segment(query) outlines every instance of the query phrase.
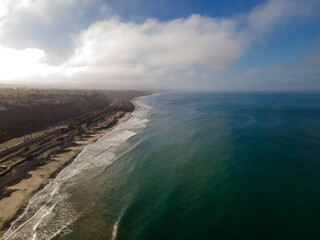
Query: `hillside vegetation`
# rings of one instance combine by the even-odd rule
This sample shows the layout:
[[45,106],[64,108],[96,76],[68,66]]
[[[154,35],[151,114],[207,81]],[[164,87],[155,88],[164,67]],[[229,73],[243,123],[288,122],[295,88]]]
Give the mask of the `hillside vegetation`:
[[0,106],[4,107],[7,110],[0,111],[0,142],[3,142],[9,139],[27,134],[34,131],[43,129],[59,122],[72,119],[87,113],[105,108],[108,109],[110,104],[115,102],[120,99],[131,99],[135,97],[148,94],[146,92],[136,91],[116,91],[94,90],[77,90],[45,89],[5,88],[0,90]]

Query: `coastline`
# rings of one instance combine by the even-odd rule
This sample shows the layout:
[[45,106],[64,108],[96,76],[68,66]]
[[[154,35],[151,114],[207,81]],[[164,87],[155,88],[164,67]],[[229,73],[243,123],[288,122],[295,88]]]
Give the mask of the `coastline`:
[[[118,111],[106,120],[97,124],[92,128],[88,129],[80,135],[74,137],[72,141],[65,144],[58,145],[40,154],[37,161],[33,160],[26,163],[26,167],[22,164],[19,169],[13,169],[11,173],[3,177],[7,181],[3,181],[0,191],[0,238],[8,229],[13,221],[19,217],[28,203],[35,193],[42,189],[52,180],[57,176],[59,172],[69,165],[87,145],[95,142],[109,132],[114,129],[123,122],[127,121],[132,117],[131,112]],[[134,106],[134,110],[138,109],[139,107],[134,100],[131,101]],[[12,176],[14,174],[19,176],[17,180],[12,181]],[[34,166],[30,166],[33,161],[35,161]]]

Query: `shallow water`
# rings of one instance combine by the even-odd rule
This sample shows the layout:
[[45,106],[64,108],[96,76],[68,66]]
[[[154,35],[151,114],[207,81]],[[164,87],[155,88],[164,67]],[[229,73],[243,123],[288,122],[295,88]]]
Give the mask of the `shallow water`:
[[133,117],[95,143],[86,147],[73,163],[62,171],[45,189],[33,197],[26,211],[6,234],[3,239],[193,239],[318,239],[320,235],[320,148],[320,93],[163,93],[138,99],[141,108],[135,112]]

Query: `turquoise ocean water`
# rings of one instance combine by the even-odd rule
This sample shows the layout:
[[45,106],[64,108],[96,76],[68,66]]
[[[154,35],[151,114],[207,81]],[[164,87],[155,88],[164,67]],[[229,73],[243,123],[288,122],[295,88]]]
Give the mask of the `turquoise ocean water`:
[[320,93],[189,93],[163,93],[141,98],[136,101],[142,107],[133,113],[133,117],[95,143],[86,147],[73,163],[62,171],[45,189],[32,198],[26,210],[5,235],[2,239],[62,239],[66,240],[93,239],[155,240],[222,239],[320,239]]

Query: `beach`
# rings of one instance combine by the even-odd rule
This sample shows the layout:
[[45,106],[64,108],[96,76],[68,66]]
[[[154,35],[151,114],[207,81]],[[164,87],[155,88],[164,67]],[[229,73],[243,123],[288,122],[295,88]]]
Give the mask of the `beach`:
[[[33,195],[49,183],[63,169],[70,164],[85,147],[90,144],[95,142],[108,132],[115,128],[121,123],[130,119],[132,113],[128,112],[118,111],[95,124],[91,127],[85,130],[80,134],[75,135],[72,140],[65,143],[51,145],[53,146],[43,150],[37,157],[38,158],[31,161],[26,161],[13,168],[7,173],[0,177],[0,236],[2,236],[9,227],[12,222],[20,215]],[[137,106],[134,102],[134,104],[137,109]]]
[[[320,154],[319,127],[319,94],[275,94],[211,93],[169,92],[140,98],[136,100],[140,108],[132,112],[132,117],[91,144],[87,143],[87,138],[79,136],[78,143],[86,146],[69,165],[59,172],[41,191],[37,191],[0,240],[53,239],[51,240],[123,239],[127,240],[202,239],[319,239],[320,233],[317,224],[319,220],[319,158]],[[39,179],[47,164],[42,167],[38,166],[28,172],[36,171]],[[57,156],[77,155],[70,151],[77,145],[69,145],[70,152],[56,153]],[[28,184],[26,176],[21,183]]]

